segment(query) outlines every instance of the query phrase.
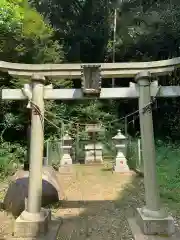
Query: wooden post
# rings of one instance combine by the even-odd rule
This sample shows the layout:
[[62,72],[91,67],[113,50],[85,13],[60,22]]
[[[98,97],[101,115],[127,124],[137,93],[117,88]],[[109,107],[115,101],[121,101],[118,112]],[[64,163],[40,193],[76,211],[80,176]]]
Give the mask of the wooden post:
[[142,139],[138,138],[138,166],[137,166],[140,171],[142,171],[142,165],[141,152],[141,140]]
[[77,151],[78,153],[79,148],[78,150],[79,146],[79,123],[77,123],[76,128],[75,144],[75,146],[74,156],[76,156],[74,158],[77,163],[77,158],[79,162]]
[[128,126],[127,117],[125,117],[125,136],[128,137]]
[[29,179],[28,200],[27,211],[30,213],[39,213],[41,209],[42,187],[42,174],[43,156],[44,134],[44,86],[42,82],[45,79],[38,76],[34,76],[36,77],[31,80],[33,80],[32,89],[32,102],[36,105],[38,109],[37,108],[36,110],[34,105],[32,106],[31,123],[31,131],[30,154],[30,162]]
[[27,150],[26,157],[24,165],[24,169],[25,171],[29,171],[30,156],[30,146],[31,132],[31,124],[29,121],[27,129]]

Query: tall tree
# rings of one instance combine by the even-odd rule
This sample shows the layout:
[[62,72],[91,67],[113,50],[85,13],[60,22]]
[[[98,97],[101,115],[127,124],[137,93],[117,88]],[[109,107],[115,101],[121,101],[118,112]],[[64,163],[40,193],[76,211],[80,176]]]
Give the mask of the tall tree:
[[93,0],[95,1],[87,0],[68,0],[64,1],[52,0],[47,1],[44,0],[40,1],[30,1],[35,5],[38,10],[43,13],[50,22],[56,31],[56,39],[64,42],[64,49],[66,53],[67,59],[72,62],[80,61],[87,62],[98,62],[104,60],[104,53],[109,38],[110,28],[109,30],[111,12],[112,10],[112,1],[108,0]]
[[[41,63],[52,62],[56,63],[61,62],[63,55],[62,48],[57,41],[53,39],[54,33],[50,25],[44,22],[43,16],[40,15],[35,9],[31,8],[26,0],[12,1],[14,0],[2,0],[0,3],[0,33],[1,31],[0,40],[0,59],[6,61],[29,63]],[[22,140],[27,134],[15,134],[18,132],[23,133],[26,127],[25,123],[28,121],[26,109],[26,105],[24,103],[6,102],[1,101],[0,124],[0,128],[5,138],[12,141],[15,137],[16,140]],[[1,73],[0,78],[1,84],[1,88],[5,87],[9,87],[13,88],[18,87],[22,87],[22,85],[27,80],[14,78]]]

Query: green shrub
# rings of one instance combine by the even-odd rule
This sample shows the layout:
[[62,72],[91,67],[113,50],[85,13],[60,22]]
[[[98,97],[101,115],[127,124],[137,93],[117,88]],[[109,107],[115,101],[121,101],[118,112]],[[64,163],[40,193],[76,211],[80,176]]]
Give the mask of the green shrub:
[[0,146],[0,174],[1,178],[7,177],[8,175],[12,175],[17,169],[24,160],[25,152],[25,148],[24,148],[19,144],[12,144],[7,142],[3,142]]
[[162,199],[166,202],[169,201],[172,203],[179,203],[180,201],[180,151],[179,144],[166,143],[158,141],[157,144],[156,150],[157,160],[157,169],[158,179],[160,187],[160,191]]

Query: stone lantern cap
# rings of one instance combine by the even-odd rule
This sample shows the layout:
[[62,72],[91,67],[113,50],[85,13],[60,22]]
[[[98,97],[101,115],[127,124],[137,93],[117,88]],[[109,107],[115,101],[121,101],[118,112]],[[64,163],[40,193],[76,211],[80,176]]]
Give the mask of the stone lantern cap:
[[64,150],[66,148],[71,148],[72,143],[73,139],[66,133],[63,138],[63,146]]
[[86,124],[85,129],[86,132],[93,132],[91,133],[96,132],[104,131],[104,130],[101,125],[102,124]]
[[63,138],[64,141],[70,140],[69,141],[73,139],[66,133]]
[[117,135],[112,138],[114,140],[123,140],[127,139],[126,136],[123,135],[120,129],[119,128]]

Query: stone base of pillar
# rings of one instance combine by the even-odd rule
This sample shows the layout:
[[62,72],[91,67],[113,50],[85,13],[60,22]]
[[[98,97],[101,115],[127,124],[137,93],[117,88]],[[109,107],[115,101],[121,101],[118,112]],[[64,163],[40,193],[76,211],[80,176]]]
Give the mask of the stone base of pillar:
[[145,235],[157,235],[170,236],[175,233],[175,228],[174,221],[172,216],[168,216],[163,218],[148,217],[146,216],[142,213],[142,209],[138,208],[137,211],[137,223],[142,231]]
[[129,167],[127,163],[127,161],[123,153],[121,153],[121,152],[117,154],[115,166],[114,170],[115,172],[124,173],[129,173],[130,171]]
[[[37,239],[46,238],[47,235],[49,235],[49,231],[51,231],[50,227],[51,221],[51,214],[50,210],[44,209],[42,209],[40,213],[30,213],[26,211],[22,212],[22,214],[16,219],[14,227],[13,239],[20,239],[18,238],[27,239]],[[56,224],[56,228],[57,230],[59,229],[58,225],[60,225],[60,221],[59,224]],[[57,238],[52,238],[55,239]]]
[[132,239],[137,240],[179,240],[180,238],[180,234],[178,230],[171,236],[168,236],[168,238],[165,234],[164,237],[162,234],[161,236],[155,235],[145,235],[142,231],[138,224],[137,223],[137,219],[135,218],[128,218],[128,222],[133,236],[134,238]]
[[59,167],[58,171],[60,174],[61,175],[72,175],[73,173],[73,169],[71,165],[63,165]]
[[72,165],[72,159],[69,153],[64,153],[61,160],[60,164],[61,166],[66,165]]
[[41,235],[45,235],[47,233],[50,221],[51,221],[51,213],[49,210],[43,209],[42,209],[40,213],[30,213],[26,211],[23,211],[20,216],[16,219],[14,229],[14,237],[25,238],[23,237],[30,238],[37,237]]

